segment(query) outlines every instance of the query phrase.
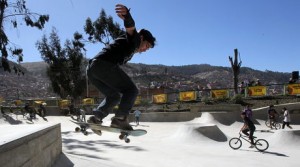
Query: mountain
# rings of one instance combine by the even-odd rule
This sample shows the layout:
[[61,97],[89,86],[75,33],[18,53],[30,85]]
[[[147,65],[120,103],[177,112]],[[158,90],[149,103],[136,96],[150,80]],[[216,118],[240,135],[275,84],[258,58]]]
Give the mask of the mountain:
[[[233,88],[233,76],[232,69],[229,67],[212,66],[207,64],[178,66],[152,65],[130,63],[122,67],[133,79],[139,87],[145,87],[158,88],[163,87],[170,91],[176,91],[193,90],[210,87],[214,89],[223,88]],[[30,97],[34,98],[43,97],[52,97],[57,95],[52,92],[51,93],[50,82],[46,74],[47,64],[43,62],[35,62],[31,63],[22,63],[21,66],[25,71],[24,75],[17,75],[11,71],[11,73],[5,72],[0,67],[0,97],[13,98],[23,97],[26,98]],[[261,71],[252,69],[248,67],[242,67],[240,71],[239,81],[246,81],[250,82],[259,79],[264,85],[288,83],[291,73],[285,73],[269,71]]]
[[46,70],[47,70],[48,65],[44,62],[32,62],[28,63],[23,63],[21,64],[23,68],[24,67],[30,74],[31,75],[33,75],[38,77],[47,78]]
[[50,82],[46,75],[46,65],[44,62],[30,63],[25,63],[20,65],[12,62],[10,62],[11,69],[19,69],[17,70],[12,70],[11,73],[3,71],[3,68],[0,68],[0,98],[10,99],[29,98],[34,98],[53,97],[57,95],[52,92],[50,86]]
[[[227,67],[213,66],[206,64],[195,65],[175,66],[154,65],[136,64],[128,64],[125,69],[132,76],[135,81],[145,86],[153,81],[159,82],[155,84],[166,86],[178,83],[179,81],[181,85],[187,85],[186,88],[180,87],[179,86],[179,90],[190,89],[195,89],[195,87],[206,88],[208,85],[214,89],[223,88],[233,88],[233,73],[231,67]],[[256,70],[246,67],[242,67],[240,71],[239,81],[245,81],[249,83],[258,79],[265,85],[274,84],[278,84],[287,83],[292,74],[288,73],[285,73],[269,71],[262,71]]]

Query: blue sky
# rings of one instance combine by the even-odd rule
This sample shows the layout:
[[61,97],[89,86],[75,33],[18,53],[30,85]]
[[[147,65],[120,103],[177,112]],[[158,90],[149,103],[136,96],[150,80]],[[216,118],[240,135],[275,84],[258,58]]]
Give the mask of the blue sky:
[[[282,72],[300,71],[300,63],[299,59],[300,55],[300,0],[125,0],[31,0],[27,0],[27,6],[31,11],[50,15],[50,22],[47,23],[45,29],[41,31],[23,26],[20,29],[16,30],[7,25],[5,30],[8,34],[11,41],[24,49],[24,62],[29,62],[42,61],[39,53],[34,44],[40,40],[43,34],[49,35],[54,26],[57,30],[63,45],[66,39],[72,39],[74,32],[84,33],[83,27],[88,16],[94,21],[98,17],[102,8],[106,11],[107,15],[111,15],[115,21],[123,25],[122,21],[115,13],[115,4],[120,3],[125,5],[131,8],[131,14],[135,20],[137,29],[145,28],[151,31],[157,39],[157,46],[145,53],[135,55],[131,62],[136,63],[152,64],[175,65],[177,66],[195,64],[209,64],[215,66],[231,67],[227,56],[234,56],[234,49],[237,48],[240,53],[243,67],[249,67],[254,69],[263,71],[268,70]],[[86,45],[86,57],[91,58],[95,55],[102,49],[103,45],[99,43]]]

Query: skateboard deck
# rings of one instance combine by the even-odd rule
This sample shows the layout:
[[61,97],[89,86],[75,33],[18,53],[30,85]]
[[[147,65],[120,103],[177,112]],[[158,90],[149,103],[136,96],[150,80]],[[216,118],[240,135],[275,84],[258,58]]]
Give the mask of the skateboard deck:
[[125,140],[126,143],[129,143],[130,141],[131,140],[127,137],[130,136],[141,136],[147,134],[147,131],[142,129],[126,130],[121,129],[108,126],[107,126],[96,124],[82,122],[78,122],[71,120],[70,121],[80,126],[80,128],[76,127],[75,130],[76,132],[80,131],[84,133],[86,135],[88,134],[86,130],[87,129],[91,129],[94,131],[98,131],[97,134],[100,135],[101,135],[103,130],[104,131],[115,133],[119,133],[119,139],[124,140]]

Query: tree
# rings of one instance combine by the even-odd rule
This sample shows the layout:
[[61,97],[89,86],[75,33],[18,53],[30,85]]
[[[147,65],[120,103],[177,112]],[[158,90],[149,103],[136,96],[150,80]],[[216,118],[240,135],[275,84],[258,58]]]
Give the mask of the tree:
[[[9,63],[8,56],[11,55],[11,57],[17,57],[17,62],[19,63],[23,61],[23,53],[22,55],[23,50],[20,48],[16,48],[16,46],[10,42],[8,37],[5,32],[4,25],[6,23],[12,24],[13,28],[18,28],[19,23],[21,22],[25,22],[27,26],[35,27],[39,29],[43,29],[45,24],[49,19],[49,15],[44,15],[32,12],[26,7],[26,1],[24,0],[0,0],[0,47],[1,53],[2,66],[6,72],[7,71],[11,72],[11,71]],[[23,21],[18,18],[23,18]]]
[[118,23],[114,23],[112,16],[107,16],[103,8],[100,13],[100,15],[94,22],[89,18],[86,19],[86,23],[84,27],[84,31],[89,35],[88,39],[89,41],[94,43],[99,42],[105,45],[109,44],[111,40],[115,39],[122,34],[125,34],[124,30],[121,29],[119,24]]
[[62,98],[66,98],[69,95],[75,99],[81,95],[85,88],[84,83],[85,85],[85,67],[86,61],[83,57],[84,54],[81,52],[85,51],[84,42],[88,41],[94,43],[99,42],[103,44],[109,44],[111,40],[116,38],[121,35],[124,31],[120,29],[120,25],[118,23],[114,23],[112,16],[107,16],[104,10],[102,9],[99,17],[96,21],[92,22],[90,18],[87,18],[86,23],[84,27],[84,31],[88,34],[88,40],[84,40],[82,35],[78,32],[74,33],[74,39],[71,43],[69,40],[66,40],[64,49],[60,44],[60,40],[55,29],[51,33],[49,38],[50,43],[45,35],[44,35],[41,40],[36,43],[37,47],[41,54],[42,58],[49,66],[47,73],[51,81],[54,92],[59,94]]
[[42,58],[49,66],[47,70],[47,74],[50,79],[52,86],[54,92],[58,94],[63,98],[70,96],[74,98],[72,99],[77,99],[83,92],[85,87],[81,85],[85,84],[84,68],[85,69],[83,65],[84,61],[84,56],[83,51],[85,51],[83,42],[81,42],[83,39],[82,35],[78,33],[74,33],[74,37],[73,41],[67,40],[66,41],[63,48],[60,43],[60,39],[55,28],[51,32],[49,39],[49,43],[46,36],[44,35],[41,40],[36,43],[37,48],[41,54]]
[[238,94],[238,76],[240,72],[240,69],[242,62],[241,60],[238,64],[238,49],[234,49],[234,55],[235,53],[234,62],[231,56],[229,56],[229,61],[230,61],[233,72],[234,86],[235,95],[236,94]]

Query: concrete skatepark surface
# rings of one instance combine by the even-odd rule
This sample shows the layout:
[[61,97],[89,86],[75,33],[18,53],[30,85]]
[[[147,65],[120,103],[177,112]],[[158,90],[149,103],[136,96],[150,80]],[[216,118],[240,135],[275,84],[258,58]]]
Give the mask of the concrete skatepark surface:
[[[32,124],[26,123],[26,120],[19,116],[19,124],[12,125],[4,118],[0,119],[0,128],[2,132],[0,145],[11,139],[30,132],[32,128],[37,129],[41,128],[45,124],[60,123],[62,136],[62,153],[59,158],[55,163],[54,167],[66,167],[70,166],[83,167],[94,167],[98,166],[117,167],[121,166],[126,167],[151,167],[155,166],[164,167],[197,167],[201,166],[216,167],[220,166],[225,167],[230,167],[239,166],[248,167],[252,166],[267,167],[271,166],[276,167],[292,167],[299,166],[300,144],[300,125],[292,125],[293,129],[270,130],[264,124],[264,120],[257,120],[255,136],[265,139],[269,142],[269,148],[264,152],[260,152],[253,148],[249,148],[250,144],[243,141],[242,147],[238,150],[234,150],[229,147],[228,142],[232,137],[237,137],[242,124],[241,120],[235,115],[226,114],[227,116],[221,116],[217,113],[203,113],[201,116],[191,121],[183,122],[141,122],[139,126],[134,126],[134,128],[144,129],[149,132],[144,136],[138,137],[130,137],[131,143],[126,143],[118,138],[118,134],[105,132],[100,137],[89,130],[89,136],[74,132],[76,125],[68,120],[72,118],[61,116],[49,116],[46,121],[40,118]],[[104,124],[110,125],[110,115],[104,120]]]

